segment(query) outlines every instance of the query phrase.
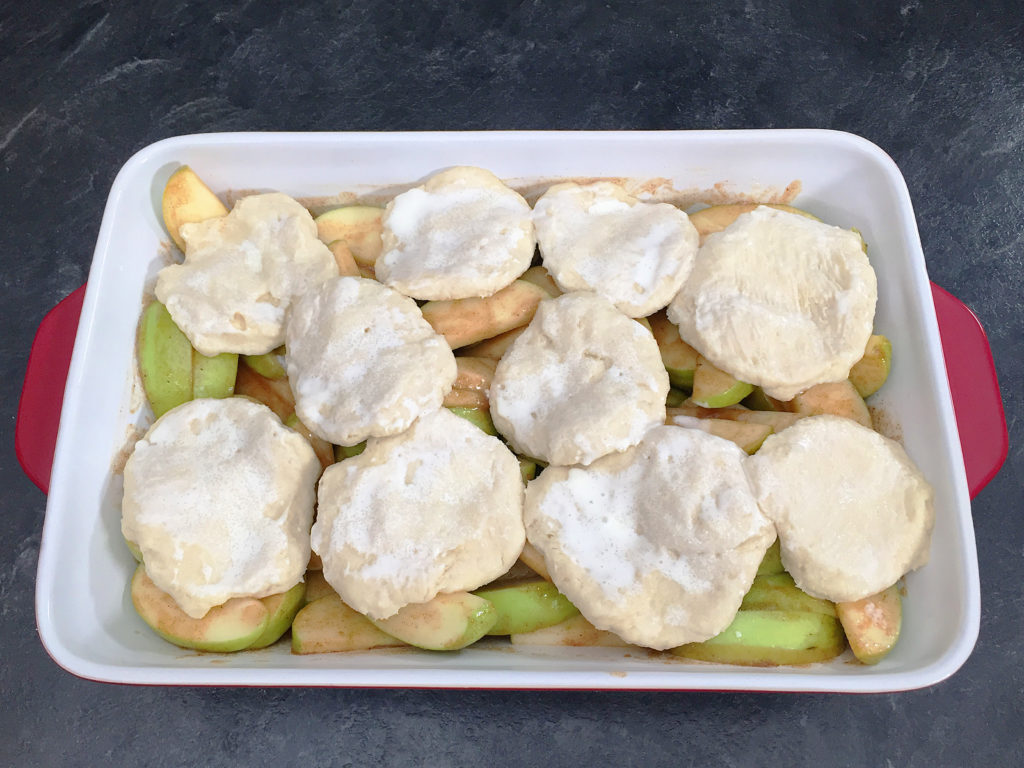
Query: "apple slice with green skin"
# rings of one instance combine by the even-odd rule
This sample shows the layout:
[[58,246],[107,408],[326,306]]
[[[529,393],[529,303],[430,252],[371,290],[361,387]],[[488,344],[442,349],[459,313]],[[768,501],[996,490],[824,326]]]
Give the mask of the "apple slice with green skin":
[[690,222],[695,226],[702,242],[709,234],[723,230],[733,223],[740,214],[749,212],[761,205],[804,216],[820,222],[820,219],[812,214],[797,208],[783,204],[759,203],[740,203],[734,204],[715,205],[701,210],[689,215]]
[[287,379],[269,379],[259,374],[243,361],[238,367],[235,386],[235,394],[249,397],[267,406],[284,422],[295,412],[295,400]]
[[275,380],[284,379],[288,375],[282,358],[285,350],[283,346],[271,352],[260,355],[243,355],[242,358],[246,365],[255,372],[267,379]]
[[663,310],[648,317],[651,330],[657,343],[665,367],[673,386],[687,391],[692,390],[698,353],[679,336],[678,327],[669,320]]
[[666,423],[693,429],[697,429],[733,442],[749,454],[753,454],[760,448],[764,441],[775,430],[769,425],[743,422],[714,418],[701,418],[678,415],[666,419]]
[[779,573],[771,575],[757,576],[741,602],[741,610],[765,610],[818,613],[834,617],[836,616],[836,606],[832,602],[811,596],[799,589],[791,576],[787,573]]
[[532,632],[510,635],[510,642],[515,645],[589,647],[589,646],[612,647],[635,647],[610,631],[598,629],[581,615],[575,615],[555,625],[536,630]]
[[497,436],[497,431],[487,409],[477,407],[473,408],[458,406],[449,406],[449,410],[453,413],[465,419],[479,428],[487,434],[493,436]]
[[538,465],[535,461],[526,457],[518,456],[522,479],[525,484],[535,478],[537,474]]
[[421,306],[423,316],[436,332],[444,336],[453,350],[484,340],[513,329],[528,325],[532,319],[541,301],[551,297],[545,290],[525,280],[517,279],[507,286],[488,297],[429,301]]
[[735,405],[751,393],[753,386],[747,382],[742,382],[716,367],[704,358],[698,355],[693,380],[693,392],[690,400],[695,404],[707,408],[719,408]]
[[852,368],[849,375],[849,379],[861,397],[865,398],[877,392],[883,385],[887,379],[891,369],[892,347],[890,340],[886,337],[881,335],[873,335],[869,338],[864,356]]
[[899,638],[902,620],[902,605],[898,586],[894,585],[880,593],[855,602],[842,602],[836,604],[837,613],[855,657],[864,664],[871,665],[876,664],[890,652]]
[[666,407],[679,407],[687,400],[688,396],[686,392],[671,386],[669,392],[666,398]]
[[393,616],[380,620],[370,619],[377,628],[413,646],[428,650],[445,651],[461,649],[475,642],[486,634],[498,620],[498,612],[489,601],[467,592],[455,592],[439,595],[429,602],[406,605]]
[[764,576],[784,573],[785,570],[781,560],[781,553],[780,542],[777,538],[774,543],[767,550],[757,570],[756,576]]
[[459,353],[490,359],[497,363],[512,344],[526,329],[525,325],[494,336],[462,349]]
[[536,579],[528,582],[480,589],[472,593],[491,602],[498,613],[498,619],[486,634],[493,635],[506,635],[526,633],[557,624],[578,613],[578,609],[550,582],[542,579]]
[[685,402],[682,406],[667,409],[667,424],[677,417],[684,416],[704,419],[713,418],[767,425],[773,428],[775,432],[779,432],[805,417],[799,414],[784,412],[754,411],[740,407],[728,407],[717,409],[702,408]]
[[339,240],[344,241],[356,263],[361,266],[373,267],[382,250],[381,232],[382,228],[381,218],[383,213],[383,208],[367,206],[346,206],[325,212],[315,219],[319,239],[326,244]]
[[154,300],[144,309],[139,327],[137,352],[141,377],[147,398],[157,418],[173,408],[191,400],[193,396],[193,350],[189,341],[176,325],[165,306]]
[[788,404],[794,413],[807,416],[830,414],[851,419],[868,428],[873,428],[872,420],[866,404],[852,383],[848,379],[843,381],[818,384],[798,395]]
[[292,653],[301,655],[308,654],[368,650],[373,648],[403,646],[403,642],[380,630],[364,616],[347,605],[334,593],[309,603],[298,611],[292,623]]
[[360,455],[366,449],[366,441],[363,441],[353,446],[346,446],[336,445],[334,449],[335,459],[336,461],[340,461]]
[[742,405],[753,410],[772,412],[782,412],[787,410],[785,403],[767,395],[761,387],[755,386],[750,394],[742,401]]
[[285,592],[261,598],[269,613],[269,618],[265,629],[252,645],[248,646],[247,650],[252,650],[264,648],[279,640],[290,627],[296,614],[305,603],[304,599],[306,584],[301,582]]
[[212,357],[208,357],[193,349],[193,395],[194,399],[205,398],[226,398],[234,394],[235,383],[237,375],[238,361],[238,355],[231,353],[222,353]]
[[139,564],[131,581],[131,595],[133,604],[140,617],[161,637],[179,647],[212,652],[233,652],[250,647],[266,630],[271,612],[261,600],[254,598],[233,598],[222,605],[212,608],[202,619],[194,619],[181,610],[171,596],[161,590],[150,580],[143,566]]
[[172,174],[164,188],[162,199],[162,213],[166,229],[179,249],[185,252],[185,244],[180,234],[180,225],[187,223],[194,223],[226,215],[229,211],[220,200],[189,166],[182,166]]
[[670,649],[670,653],[687,658],[718,663],[749,666],[774,666],[806,664],[824,661],[838,656],[847,647],[840,622],[834,617],[819,613],[784,611],[751,611],[741,610],[726,630],[707,641],[689,644]]
[[140,549],[139,550],[138,545],[131,541],[125,539],[125,542],[128,549],[137,563],[141,564],[143,561],[143,556]]

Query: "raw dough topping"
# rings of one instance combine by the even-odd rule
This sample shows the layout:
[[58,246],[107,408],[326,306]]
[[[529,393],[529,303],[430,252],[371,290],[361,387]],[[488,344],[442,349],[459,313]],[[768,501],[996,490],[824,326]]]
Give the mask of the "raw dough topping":
[[587,468],[549,467],[527,487],[524,515],[529,541],[542,552],[555,584],[596,627],[614,632],[628,641],[659,650],[713,637],[731,622],[767,548],[775,539],[774,528],[758,508],[743,471],[744,453],[731,442],[697,431],[671,425],[653,428],[636,448],[597,460]]
[[383,251],[376,263],[376,276],[380,281],[404,294],[418,299],[439,300],[489,296],[508,285],[530,266],[536,245],[530,207],[527,202],[488,171],[471,167],[456,167],[435,175],[424,184],[399,195],[388,204],[382,219]]
[[664,422],[669,381],[656,343],[650,331],[617,310],[604,298],[588,293],[572,293],[541,302],[533,321],[499,361],[490,391],[491,414],[498,431],[521,453],[558,465],[587,464],[608,453],[624,450],[637,444],[649,429]]
[[271,193],[242,197],[228,215],[182,226],[179,230],[186,244],[185,263],[164,268],[158,275],[155,293],[196,349],[207,357],[226,352],[263,355],[284,343],[285,314],[293,298],[338,275],[338,267],[329,249],[317,239],[317,228],[306,208],[284,194]]
[[474,589],[504,574],[517,559],[525,540],[522,518],[523,487],[518,461],[498,439],[487,435],[476,426],[443,408],[417,420],[409,430],[395,437],[369,439],[364,453],[328,467],[320,481],[318,518],[312,529],[313,550],[322,558],[325,578],[351,607],[377,619],[387,618],[407,604],[427,602],[440,593]]
[[309,531],[313,519],[314,485],[321,466],[307,440],[284,426],[268,408],[243,398],[193,400],[170,411],[157,421],[135,447],[125,466],[121,532],[141,550],[147,573],[155,585],[172,596],[185,613],[194,618],[202,618],[210,609],[234,597],[261,597],[286,591],[302,580],[310,554]]
[[876,276],[862,248],[862,239],[855,233],[798,215],[762,206],[740,216],[725,230],[709,235],[697,255],[692,271],[668,309],[668,318],[679,326],[680,335],[716,366],[740,380],[761,386],[771,396],[786,401],[815,384],[846,379],[852,366],[861,358],[872,329],[877,293]]
[[801,589],[815,596],[835,601],[855,601],[879,592],[894,584],[904,573],[926,564],[934,519],[933,490],[899,444],[848,419],[835,416],[813,416],[767,438],[759,451],[747,461],[747,470],[761,508],[778,528],[783,563]]
[[545,266],[564,291],[593,291],[607,298],[621,311],[633,317],[646,316],[666,306],[676,294],[689,272],[698,247],[699,236],[685,212],[667,203],[642,202],[612,182],[598,182],[582,186],[572,183],[554,184],[536,203],[534,217],[538,242]]
[[340,445],[352,446],[371,436],[392,435],[407,429],[419,415],[439,408],[457,375],[455,358],[446,340],[431,328],[414,301],[374,281],[357,277],[338,277],[326,283],[320,292],[308,294],[294,303],[287,327],[287,370],[296,401],[296,410],[302,422],[321,438]]

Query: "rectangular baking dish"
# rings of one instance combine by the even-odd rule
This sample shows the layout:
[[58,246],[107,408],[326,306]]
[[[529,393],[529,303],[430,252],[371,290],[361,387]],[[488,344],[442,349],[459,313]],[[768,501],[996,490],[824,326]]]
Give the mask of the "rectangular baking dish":
[[[967,484],[923,254],[906,185],[894,162],[876,146],[851,134],[817,130],[697,132],[291,133],[208,134],[167,139],[145,148],[127,162],[113,183],[101,226],[69,372],[51,478],[37,582],[37,622],[43,644],[57,663],[76,675],[102,681],[151,684],[741,690],[870,692],[920,688],[947,678],[963,664],[974,646],[981,614],[977,562]],[[621,649],[515,648],[497,640],[450,655],[402,649],[302,657],[291,655],[286,642],[263,651],[224,655],[189,652],[164,643],[137,618],[126,590],[134,563],[120,535],[120,465],[131,435],[148,424],[134,370],[133,350],[138,313],[158,269],[166,263],[168,238],[160,216],[160,197],[167,178],[181,164],[190,164],[216,192],[276,189],[312,201],[351,200],[353,195],[383,198],[441,168],[454,165],[482,165],[528,192],[555,178],[608,177],[645,181],[644,190],[684,205],[735,200],[792,201],[833,224],[862,231],[880,286],[876,329],[892,338],[895,361],[889,383],[872,402],[936,488],[936,521],[930,564],[907,577],[903,636],[894,652],[875,668],[858,665],[848,655],[829,663],[796,668],[756,669],[712,665]]]

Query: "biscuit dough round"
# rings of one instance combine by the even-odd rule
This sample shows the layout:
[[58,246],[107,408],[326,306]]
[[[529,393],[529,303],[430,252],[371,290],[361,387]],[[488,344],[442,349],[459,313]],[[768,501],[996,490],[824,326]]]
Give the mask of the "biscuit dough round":
[[170,594],[186,614],[196,619],[233,597],[262,597],[286,591],[302,580],[310,553],[309,530],[313,519],[315,485],[321,466],[307,440],[284,426],[267,406],[242,398],[192,400],[162,415],[135,446],[125,466],[121,532],[141,550],[147,574],[160,589]]
[[934,517],[933,490],[900,444],[848,419],[828,415],[805,418],[778,434],[770,435],[756,454],[747,461],[748,474],[762,510],[775,523],[779,536],[783,563],[801,589],[817,597],[837,601],[854,601],[873,595],[893,585],[904,574],[927,563]]
[[422,300],[442,300],[489,296],[508,285],[530,266],[536,243],[530,205],[489,171],[472,167],[455,167],[434,175],[423,184],[397,196],[386,207],[382,219],[382,252],[375,265],[377,279],[406,295]]
[[699,251],[690,274],[668,308],[668,318],[678,325],[681,337],[715,365],[740,380],[761,386],[769,396],[786,401],[815,384],[846,379],[852,366],[861,358],[872,330],[877,294],[876,276],[862,248],[859,234],[787,212],[762,206],[741,215],[726,229],[708,236]]
[[324,473],[318,489],[318,518],[312,529],[312,548],[322,559],[324,576],[348,605],[373,618],[386,619],[407,604],[427,602],[439,594],[478,588],[506,572],[517,559],[526,538],[522,520],[523,485],[517,459],[503,444],[464,419],[443,408],[419,419],[409,430],[395,437],[369,439],[364,453],[330,466]]
[[670,204],[639,201],[613,182],[598,182],[585,185],[566,183],[554,185],[536,202],[534,220],[544,265],[563,291],[593,291],[609,299],[619,310],[632,317],[643,317],[665,307],[676,294],[690,271],[699,243],[699,235],[686,213]]
[[635,446],[649,429],[664,422],[669,380],[652,333],[614,308],[607,299],[590,293],[576,292],[541,302],[533,320],[499,361],[490,390],[491,414],[496,427],[518,452],[557,465],[588,464],[602,456]]
[[554,583],[596,627],[614,632],[629,642],[660,650],[711,638],[731,623],[765,553],[775,538],[774,528],[758,508],[743,471],[744,452],[732,443],[697,430],[665,425],[650,431],[639,445],[623,453],[602,458],[585,468],[549,467],[527,487],[524,517],[529,542],[541,551]]
[[284,343],[286,311],[293,299],[339,274],[332,252],[317,238],[317,227],[307,209],[285,194],[271,193],[243,197],[226,216],[182,225],[180,232],[186,244],[185,262],[163,268],[158,275],[155,291],[157,298],[166,306],[172,318],[198,351],[209,357],[224,352],[264,355]]
[[337,277],[327,282],[320,291],[308,293],[294,303],[287,325],[287,368],[299,418],[316,435],[337,445],[352,446],[368,438],[401,433],[420,415],[438,409],[457,376],[456,360],[447,342],[427,323],[414,301],[372,280],[359,277]]

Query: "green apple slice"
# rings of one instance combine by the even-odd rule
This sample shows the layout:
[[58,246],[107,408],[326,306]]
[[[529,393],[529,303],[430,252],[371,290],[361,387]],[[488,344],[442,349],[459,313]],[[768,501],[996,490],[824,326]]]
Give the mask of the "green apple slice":
[[194,399],[205,398],[222,398],[229,397],[234,394],[238,363],[238,354],[223,353],[210,358],[193,349],[193,395]]
[[411,645],[428,650],[447,651],[461,649],[475,642],[486,634],[499,618],[495,608],[489,601],[467,592],[456,592],[439,595],[429,602],[404,606],[393,616],[381,620],[369,619],[381,630]]
[[550,582],[542,579],[537,580],[475,590],[474,594],[493,603],[499,618],[486,634],[493,635],[507,635],[525,633],[557,624],[578,613],[578,609]]
[[363,441],[353,446],[346,446],[336,445],[334,449],[335,457],[335,461],[341,461],[347,458],[351,458],[359,455],[366,449],[366,441]]
[[520,466],[521,474],[524,484],[528,483],[536,477],[538,466],[536,461],[532,459],[520,456],[517,456],[518,461]]
[[141,564],[143,561],[143,556],[137,544],[125,538],[126,545],[136,562]]
[[828,660],[842,653],[846,645],[841,625],[836,618],[820,613],[785,611],[751,611],[741,610],[726,630],[707,641],[685,645],[669,650],[672,654],[692,659],[727,664],[750,666],[773,666],[806,664]]
[[698,353],[679,336],[678,327],[669,321],[663,310],[649,317],[650,326],[672,385],[678,388],[689,391],[693,386]]
[[325,212],[315,219],[319,239],[326,244],[339,240],[344,241],[356,263],[361,266],[373,267],[382,250],[381,232],[382,228],[381,218],[383,213],[383,208],[367,206],[346,206]]
[[581,615],[575,615],[555,625],[535,630],[531,632],[511,635],[510,642],[514,645],[555,646],[587,647],[591,646],[612,647],[634,647],[614,633],[598,629]]
[[691,399],[694,404],[708,408],[720,408],[737,404],[752,392],[753,386],[748,383],[739,381],[734,377],[716,367],[704,358],[698,355],[693,377],[693,391]]
[[138,334],[138,359],[144,390],[154,413],[157,418],[173,408],[191,400],[193,396],[193,350],[189,341],[176,325],[165,306],[154,300],[143,311]]
[[812,597],[798,588],[789,573],[777,573],[772,575],[756,576],[741,604],[741,610],[768,610],[819,613],[834,617],[836,616],[836,606],[830,601]]
[[768,548],[757,571],[756,576],[762,576],[785,573],[785,570],[781,560],[781,552],[780,541],[776,538],[775,542]]
[[750,394],[741,402],[744,406],[751,409],[760,411],[777,412],[786,411],[785,403],[767,395],[761,387],[755,386]]
[[243,355],[244,362],[254,371],[267,379],[276,380],[285,378],[287,374],[283,360],[284,348],[283,346],[273,351],[260,355]]
[[688,395],[682,390],[674,387],[670,387],[669,392],[666,398],[666,407],[680,407],[687,399]]
[[864,356],[852,368],[849,375],[849,379],[861,397],[866,398],[879,390],[887,379],[891,369],[892,345],[887,337],[880,335],[872,335],[869,339]]
[[261,598],[269,613],[267,625],[263,632],[247,649],[259,649],[264,648],[279,640],[290,627],[297,613],[304,604],[304,599],[306,588],[306,584],[301,582],[285,592]]
[[902,616],[902,605],[898,587],[894,585],[880,593],[855,602],[842,602],[836,604],[837,613],[855,657],[864,664],[875,665],[890,652],[897,642],[901,630]]
[[162,199],[162,213],[166,229],[179,249],[185,251],[185,244],[180,234],[180,225],[187,223],[193,223],[226,215],[229,211],[220,200],[189,166],[182,166],[173,173],[164,188]]
[[449,406],[449,410],[456,415],[465,419],[476,426],[489,435],[496,436],[497,432],[488,409],[477,407]]
[[143,566],[139,564],[131,581],[131,594],[133,605],[140,616],[156,633],[169,642],[183,648],[215,652],[232,652],[250,647],[266,630],[271,613],[263,602],[254,598],[233,598],[222,605],[212,608],[202,619],[194,619],[182,611],[172,597],[158,588],[147,575]]
[[870,412],[854,385],[848,379],[843,381],[818,384],[798,395],[790,402],[790,408],[799,415],[807,416],[829,414],[849,418],[869,428],[873,428]]
[[299,610],[292,623],[292,653],[299,655],[321,653],[368,650],[372,648],[402,646],[403,642],[385,633],[373,625],[366,617],[352,609],[334,593],[311,602]]

